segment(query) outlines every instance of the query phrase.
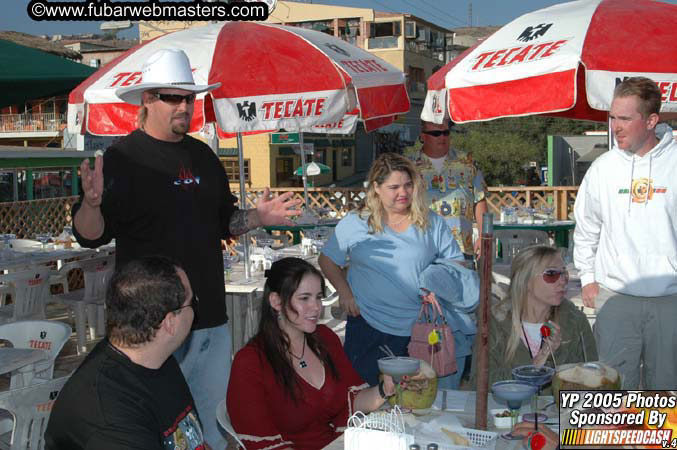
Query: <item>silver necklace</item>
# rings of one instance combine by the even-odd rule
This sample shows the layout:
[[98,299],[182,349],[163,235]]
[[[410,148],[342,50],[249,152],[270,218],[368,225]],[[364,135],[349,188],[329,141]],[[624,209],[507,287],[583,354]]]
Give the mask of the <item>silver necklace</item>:
[[300,368],[305,368],[308,366],[306,361],[303,359],[305,351],[306,345],[306,339],[304,335],[304,337],[303,346],[301,355],[298,357],[291,352],[291,349],[288,350],[290,355],[294,358],[299,360],[298,364]]
[[408,220],[408,215],[407,215],[403,217],[403,218],[396,222],[392,223],[391,224],[390,220],[388,224],[391,228],[398,225],[405,221],[407,218]]

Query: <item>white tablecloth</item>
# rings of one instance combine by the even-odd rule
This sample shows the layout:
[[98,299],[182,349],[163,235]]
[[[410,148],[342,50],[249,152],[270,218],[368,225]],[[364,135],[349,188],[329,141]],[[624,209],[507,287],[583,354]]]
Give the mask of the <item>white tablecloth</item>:
[[[429,411],[424,411],[416,414],[408,413],[404,414],[405,425],[407,432],[414,435],[416,443],[420,445],[421,449],[425,449],[428,443],[435,442],[439,445],[439,450],[445,450],[451,448],[451,441],[443,435],[439,437],[430,437],[425,430],[434,429],[437,424],[451,427],[455,424],[460,424],[463,428],[475,429],[475,409],[476,393],[472,391],[448,391],[452,396],[463,404],[461,411],[440,411],[434,408]],[[495,442],[495,450],[515,450],[522,449],[522,440],[511,441],[500,438],[500,434],[507,433],[510,429],[495,429],[491,417],[489,417],[487,431],[496,432],[499,436]],[[557,408],[552,405],[552,396],[544,396],[539,398],[539,408],[549,406],[544,411],[548,416],[548,426],[557,431],[559,421]],[[326,450],[343,450],[344,446],[343,435],[324,448]],[[495,409],[506,409],[504,404],[495,400],[490,392],[488,399],[488,410]],[[525,402],[520,413],[531,412],[530,402]],[[460,405],[448,404],[448,408],[460,409]],[[439,399],[442,391],[440,391],[435,404],[440,404]]]

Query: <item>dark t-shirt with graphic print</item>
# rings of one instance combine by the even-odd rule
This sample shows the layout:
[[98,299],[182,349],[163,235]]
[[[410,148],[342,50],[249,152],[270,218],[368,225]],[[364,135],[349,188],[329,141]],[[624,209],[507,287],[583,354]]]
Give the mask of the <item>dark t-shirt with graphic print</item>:
[[149,369],[134,363],[105,339],[98,343],[62,389],[53,407],[45,435],[46,450],[115,450],[119,449],[168,450],[183,449],[200,450],[205,448],[200,423],[191,394],[177,362],[172,355],[159,369]]
[[[85,240],[74,227],[74,234],[82,246],[94,248],[116,239],[116,262],[118,266],[138,257],[153,255],[162,255],[176,259],[186,271],[193,290],[200,300],[194,326],[197,330],[221,325],[227,321],[221,245],[221,239],[229,237],[229,224],[237,199],[231,193],[225,171],[218,158],[206,144],[187,135],[177,143],[157,140],[137,129],[109,148],[104,155],[104,190],[101,209],[105,223],[104,233],[98,240]],[[74,215],[79,207],[79,203],[74,206]]]

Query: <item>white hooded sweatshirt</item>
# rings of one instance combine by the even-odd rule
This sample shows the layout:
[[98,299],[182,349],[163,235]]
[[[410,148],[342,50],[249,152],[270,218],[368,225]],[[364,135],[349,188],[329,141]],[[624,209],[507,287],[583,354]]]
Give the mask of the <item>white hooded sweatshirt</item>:
[[579,189],[574,208],[576,223],[574,235],[574,260],[584,286],[595,281],[613,291],[635,296],[648,297],[663,296],[677,293],[677,146],[670,132],[664,134],[656,146],[641,158],[616,146],[595,161],[587,172]]

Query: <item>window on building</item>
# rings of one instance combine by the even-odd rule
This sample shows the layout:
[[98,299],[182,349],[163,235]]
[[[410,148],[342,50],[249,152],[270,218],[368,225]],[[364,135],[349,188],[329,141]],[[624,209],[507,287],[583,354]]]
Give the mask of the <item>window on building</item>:
[[405,37],[408,38],[416,38],[416,23],[413,21],[406,21],[405,24]]
[[408,82],[409,92],[425,92],[425,81],[426,81],[424,69],[416,67],[410,66],[408,73]]
[[358,45],[357,40],[358,36],[360,36],[360,19],[338,19],[338,27],[339,37],[344,40],[354,45]]
[[313,161],[324,164],[326,164],[326,150],[322,149],[323,150],[315,150]]
[[32,174],[33,182],[33,199],[64,197],[71,195],[71,190],[72,182],[70,170],[34,170]]
[[296,26],[301,28],[313,30],[323,32],[330,35],[334,36],[333,20],[328,20],[324,21],[309,21],[293,23],[289,23],[288,25]]
[[401,21],[394,21],[392,22],[372,22],[370,25],[370,37],[382,37],[401,36]]
[[277,158],[275,166],[276,166],[276,176],[277,184],[280,185],[280,183],[287,182],[292,179],[294,167],[293,166],[293,158]]
[[341,153],[342,168],[343,167],[351,167],[353,164],[353,156],[352,158],[353,153],[351,148],[344,148]]
[[[239,174],[239,163],[238,158],[221,158],[221,161],[230,182],[232,183],[236,183],[240,181]],[[244,168],[245,182],[250,182],[250,160],[245,158],[244,163]]]
[[368,25],[370,25],[369,32],[368,49],[394,48],[398,48],[398,37],[401,36],[401,21],[394,21],[392,22],[373,22]]

